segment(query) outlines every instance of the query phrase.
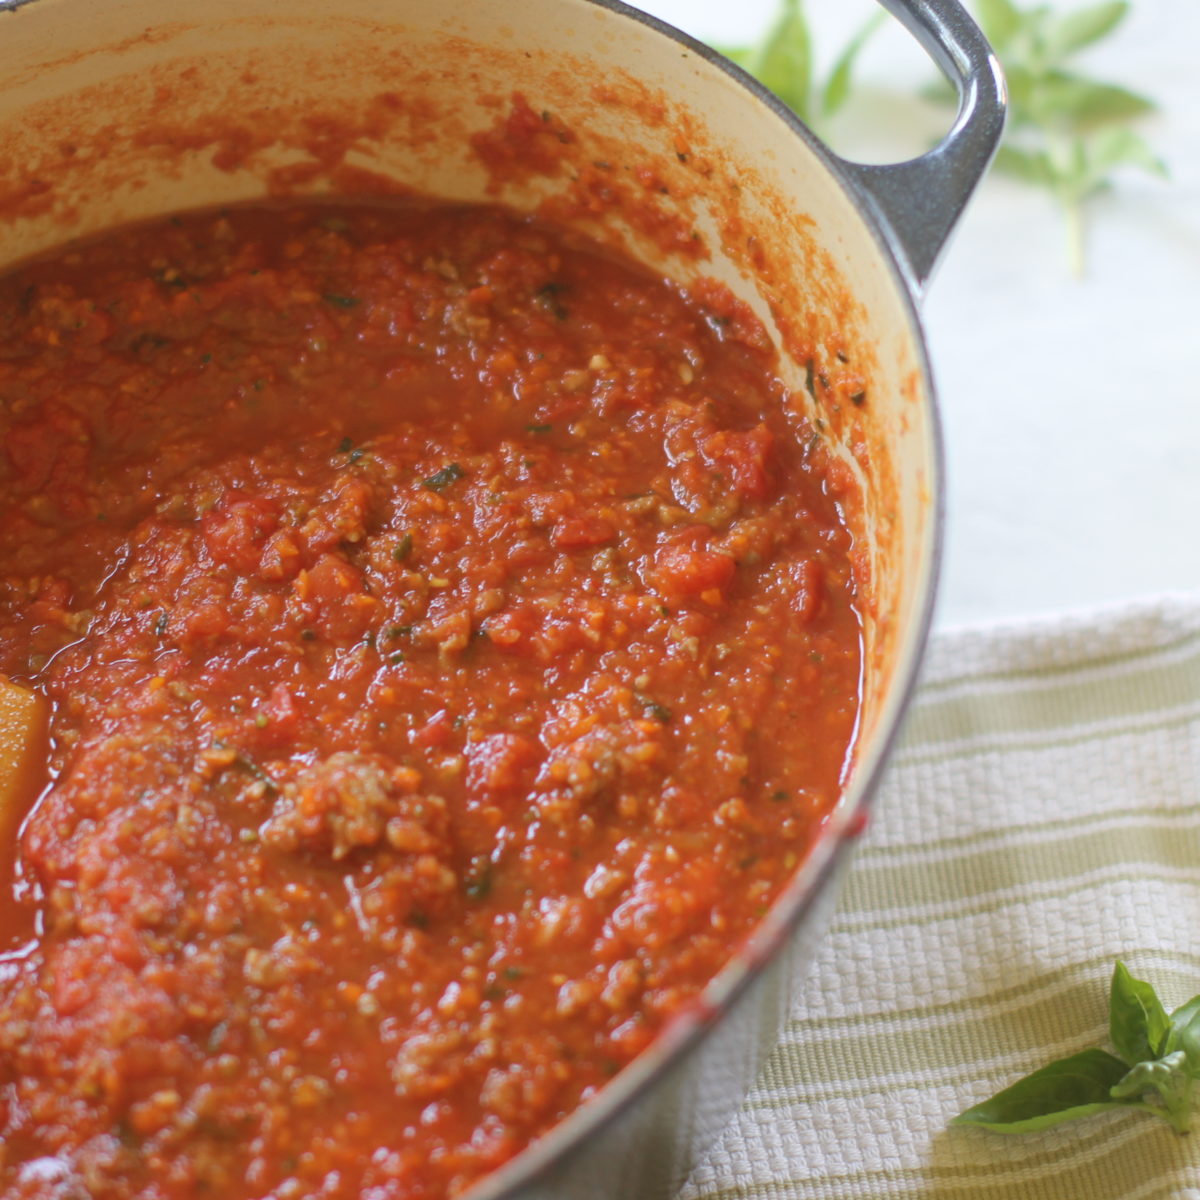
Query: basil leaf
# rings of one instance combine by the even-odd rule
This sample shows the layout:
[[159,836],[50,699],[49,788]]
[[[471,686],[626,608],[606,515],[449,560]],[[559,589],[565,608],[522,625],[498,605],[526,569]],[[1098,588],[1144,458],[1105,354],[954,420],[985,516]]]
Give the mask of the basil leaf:
[[1068,55],[1101,40],[1115,29],[1128,15],[1130,5],[1122,0],[1114,0],[1069,12],[1058,21],[1052,32],[1051,53],[1062,56]]
[[1170,1029],[1170,1021],[1154,989],[1150,984],[1133,977],[1123,963],[1118,961],[1115,966],[1110,989],[1110,1039],[1118,1054],[1129,1063],[1135,1064],[1157,1059],[1162,1054]]
[[1136,1098],[1148,1091],[1160,1091],[1180,1077],[1187,1078],[1184,1069],[1186,1058],[1181,1050],[1156,1060],[1140,1062],[1134,1065],[1117,1084],[1112,1087],[1111,1094],[1114,1099]]
[[995,166],[998,171],[1020,179],[1026,182],[1052,187],[1054,179],[1054,169],[1047,154],[1043,151],[1030,151],[1014,145],[1001,145],[995,159]]
[[1165,177],[1168,173],[1165,163],[1156,156],[1144,140],[1131,130],[1120,128],[1098,132],[1090,142],[1089,167],[1095,176],[1103,177],[1116,167],[1125,166],[1136,166],[1149,173]]
[[[1171,1036],[1172,1041],[1177,1041],[1184,1030],[1188,1029],[1200,1016],[1200,995],[1197,995],[1171,1012],[1169,1019]],[[1168,1045],[1168,1049],[1175,1049],[1177,1045]]]
[[1119,1059],[1101,1049],[1089,1049],[1050,1064],[1028,1075],[989,1099],[959,1114],[951,1123],[974,1125],[1004,1133],[1021,1133],[1047,1129],[1064,1122],[1116,1107],[1127,1106],[1129,1102],[1112,1097],[1112,1089],[1128,1074],[1128,1067]]
[[1192,1024],[1195,1019],[1200,1016],[1200,995],[1197,995],[1171,1012],[1169,1018],[1172,1035],[1176,1035]]
[[1039,77],[1032,71],[1017,62],[1005,66],[1005,74],[1011,107],[1009,118],[1014,128],[1029,127],[1037,127],[1042,121],[1038,99]]
[[465,473],[461,466],[455,462],[451,462],[431,476],[422,481],[422,486],[429,490],[440,492],[459,479],[463,478]]
[[1157,1093],[1162,1106],[1145,1105],[1147,1109],[1166,1119],[1180,1134],[1189,1130],[1193,1078],[1187,1067],[1186,1055],[1182,1049],[1155,1061],[1137,1063],[1110,1092],[1114,1100],[1136,1099],[1148,1092]]
[[1170,1013],[1170,1030],[1165,1049],[1166,1054],[1181,1049],[1186,1056],[1189,1070],[1194,1078],[1200,1078],[1200,996],[1197,996]]
[[1022,14],[1010,0],[978,0],[977,9],[980,24],[989,40],[997,52],[1004,50],[1022,27]]
[[843,107],[850,91],[855,63],[865,44],[885,20],[885,13],[879,12],[866,22],[848,44],[835,63],[821,94],[821,109],[824,115],[832,116]]
[[810,33],[799,0],[784,0],[783,12],[747,68],[765,85],[807,122],[811,115],[810,99],[812,88],[813,59]]
[[1148,98],[1119,85],[1096,82],[1064,71],[1050,71],[1038,81],[1039,94],[1036,103],[1058,122],[1080,130],[1084,130],[1108,123],[1125,121],[1155,112],[1156,105]]

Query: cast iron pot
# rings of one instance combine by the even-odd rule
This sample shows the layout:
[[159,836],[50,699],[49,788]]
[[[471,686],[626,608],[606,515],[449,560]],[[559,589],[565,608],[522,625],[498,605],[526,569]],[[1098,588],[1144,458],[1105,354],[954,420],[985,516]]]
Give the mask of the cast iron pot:
[[[748,943],[691,1008],[595,1099],[470,1193],[472,1200],[668,1197],[744,1095],[786,1015],[789,986],[818,935],[832,902],[834,877],[863,821],[915,679],[930,620],[940,541],[942,485],[937,417],[917,303],[940,252],[997,146],[1004,119],[1003,79],[983,37],[955,0],[884,0],[959,87],[960,115],[946,140],[928,155],[895,166],[862,166],[838,159],[763,88],[693,39],[612,0],[91,0],[0,0],[0,268],[71,238],[154,215],[275,195],[387,193],[405,188],[450,199],[495,201],[548,214],[635,255],[683,284],[701,275],[722,279],[762,317],[778,343],[797,409],[843,463],[844,505],[859,555],[864,651],[861,722],[842,797],[823,835]],[[546,118],[549,143],[500,170],[480,157],[471,135],[501,125],[520,102]]]

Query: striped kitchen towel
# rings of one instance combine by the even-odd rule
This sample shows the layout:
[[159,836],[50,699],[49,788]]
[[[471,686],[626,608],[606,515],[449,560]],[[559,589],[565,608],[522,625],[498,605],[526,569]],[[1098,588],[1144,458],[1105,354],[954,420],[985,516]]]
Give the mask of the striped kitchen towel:
[[982,631],[951,631],[936,637],[913,712],[828,935],[797,987],[791,1021],[738,1116],[692,1174],[678,1200],[869,1200],[915,1196],[929,1200],[1200,1200],[1200,1131],[1182,1138],[1156,1117],[1137,1113],[1107,1114],[1038,1134],[1015,1137],[947,1125],[953,1115],[1052,1059],[1107,1042],[1107,988],[1116,958],[1153,983],[1170,1008],[1200,992],[1200,597],[1167,599],[1105,614]]

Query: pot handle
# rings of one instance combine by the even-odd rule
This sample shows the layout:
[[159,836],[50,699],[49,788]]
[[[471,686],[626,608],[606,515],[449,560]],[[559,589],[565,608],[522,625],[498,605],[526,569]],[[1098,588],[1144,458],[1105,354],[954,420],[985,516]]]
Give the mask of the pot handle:
[[953,128],[938,146],[924,155],[899,164],[877,165],[840,161],[852,185],[886,231],[899,265],[913,296],[920,298],[960,217],[998,148],[1005,122],[1007,103],[1005,81],[997,60],[981,31],[957,0],[880,0],[911,32],[956,87],[959,95],[959,112]]

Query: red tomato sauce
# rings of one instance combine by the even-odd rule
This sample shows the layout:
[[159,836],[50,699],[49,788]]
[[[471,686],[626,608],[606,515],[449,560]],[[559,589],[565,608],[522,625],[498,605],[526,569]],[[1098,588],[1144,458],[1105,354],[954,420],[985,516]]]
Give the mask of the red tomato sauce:
[[459,1192],[587,1100],[694,998],[754,925],[817,833],[835,798],[855,727],[860,657],[847,533],[825,488],[813,431],[792,415],[761,329],[716,287],[703,302],[575,238],[495,209],[294,207],[191,215],[68,249],[0,280],[0,671],[53,700],[49,783],[27,813],[0,895],[0,1194],[9,1197],[360,1197],[430,1200]]

